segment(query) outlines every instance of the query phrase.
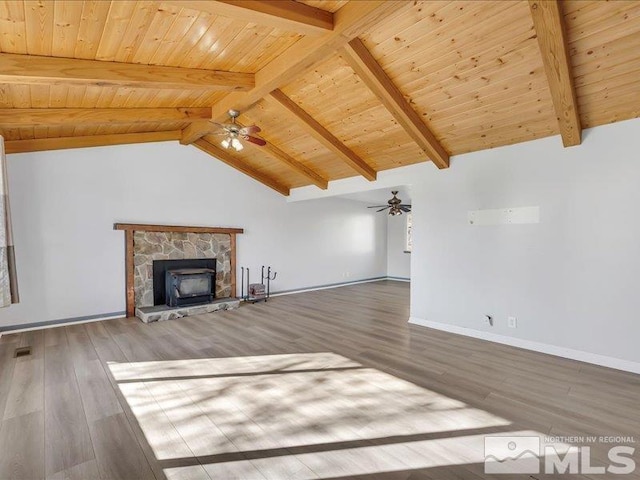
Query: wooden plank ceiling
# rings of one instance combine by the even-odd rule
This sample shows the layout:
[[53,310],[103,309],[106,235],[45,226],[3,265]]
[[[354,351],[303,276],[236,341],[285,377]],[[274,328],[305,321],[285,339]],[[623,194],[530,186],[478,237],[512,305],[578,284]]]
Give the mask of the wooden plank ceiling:
[[[284,1],[222,0],[126,1],[31,0],[0,2],[0,133],[5,139],[8,153],[100,145],[175,140],[208,153],[285,195],[293,188],[308,185],[326,188],[328,181],[358,175],[373,181],[378,171],[430,160],[439,168],[448,168],[449,156],[560,134],[566,147],[581,143],[581,129],[640,116],[640,2],[585,0],[460,1],[322,0]],[[210,120],[225,121],[228,108],[240,109],[240,124],[258,124],[268,145],[261,148],[245,142],[243,151],[224,150]]]

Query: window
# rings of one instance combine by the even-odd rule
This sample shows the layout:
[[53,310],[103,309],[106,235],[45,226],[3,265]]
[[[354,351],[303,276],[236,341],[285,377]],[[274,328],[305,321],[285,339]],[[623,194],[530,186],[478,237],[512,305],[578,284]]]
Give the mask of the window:
[[406,218],[406,241],[405,252],[410,253],[412,250],[412,215],[411,213],[407,213]]

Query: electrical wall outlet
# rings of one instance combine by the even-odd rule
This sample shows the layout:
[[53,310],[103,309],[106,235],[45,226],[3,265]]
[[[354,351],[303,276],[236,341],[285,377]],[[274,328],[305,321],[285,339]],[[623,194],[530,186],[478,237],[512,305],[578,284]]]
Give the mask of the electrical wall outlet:
[[511,328],[517,328],[517,318],[512,316],[511,316],[509,317],[508,318],[508,327]]

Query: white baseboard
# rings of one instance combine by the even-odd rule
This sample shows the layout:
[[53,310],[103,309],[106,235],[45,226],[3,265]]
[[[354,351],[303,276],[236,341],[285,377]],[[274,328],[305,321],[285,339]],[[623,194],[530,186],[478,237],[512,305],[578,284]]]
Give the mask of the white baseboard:
[[538,352],[597,365],[633,373],[640,374],[640,363],[563,347],[487,332],[477,330],[444,323],[431,321],[413,316],[409,318],[409,323],[461,335],[480,339]]
[[126,317],[124,312],[118,312],[113,314],[97,315],[67,319],[43,322],[40,322],[36,324],[26,324],[24,327],[15,325],[10,327],[7,329],[0,331],[0,337],[4,334],[10,334],[45,329],[87,323]]
[[367,283],[382,281],[391,279],[388,277],[377,277],[373,278],[330,284],[306,287],[306,288],[288,290],[284,291],[274,292],[269,295],[272,297],[301,293],[336,288],[353,285]]

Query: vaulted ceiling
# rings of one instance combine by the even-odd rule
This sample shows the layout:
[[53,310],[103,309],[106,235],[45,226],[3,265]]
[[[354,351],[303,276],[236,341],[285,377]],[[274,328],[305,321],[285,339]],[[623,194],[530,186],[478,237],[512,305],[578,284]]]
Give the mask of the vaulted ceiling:
[[[196,147],[286,195],[291,188],[309,185],[326,188],[328,181],[358,175],[373,181],[378,171],[425,161],[447,169],[449,156],[559,134],[567,148],[581,142],[581,129],[640,116],[640,2],[587,0],[457,1],[329,0],[279,1],[229,0],[121,1],[33,0],[0,2],[0,130],[9,153],[103,145],[173,140]],[[210,121],[226,121],[229,108],[240,110],[240,123],[260,125],[267,147],[248,145],[240,152],[223,149]]]

